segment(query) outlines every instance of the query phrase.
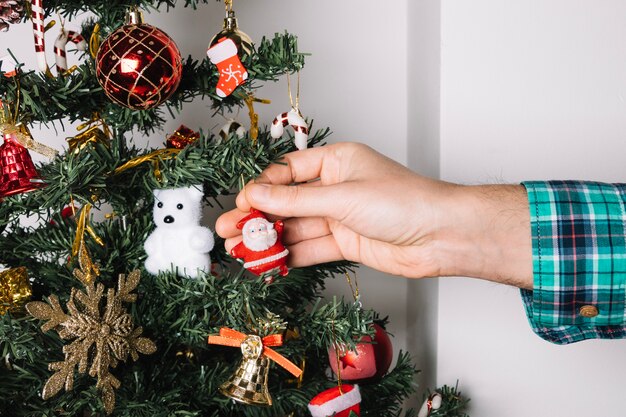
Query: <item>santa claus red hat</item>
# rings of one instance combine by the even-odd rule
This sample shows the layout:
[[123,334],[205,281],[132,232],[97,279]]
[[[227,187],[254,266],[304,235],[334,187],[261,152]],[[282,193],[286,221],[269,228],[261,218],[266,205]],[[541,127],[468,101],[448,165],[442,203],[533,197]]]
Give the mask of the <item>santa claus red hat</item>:
[[334,387],[323,392],[314,397],[310,402],[308,407],[312,417],[348,417],[351,411],[360,416],[360,407],[361,397],[358,385],[352,385],[344,384],[340,387]]
[[252,208],[250,212],[250,214],[243,218],[237,223],[236,227],[241,230],[248,221],[257,218],[267,219],[264,214],[260,211],[256,209]]

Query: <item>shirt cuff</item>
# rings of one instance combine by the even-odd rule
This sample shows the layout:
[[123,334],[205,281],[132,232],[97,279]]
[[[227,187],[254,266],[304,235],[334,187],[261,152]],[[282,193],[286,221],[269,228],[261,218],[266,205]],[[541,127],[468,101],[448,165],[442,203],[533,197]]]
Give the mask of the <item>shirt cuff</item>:
[[530,211],[533,259],[534,286],[532,291],[522,289],[522,297],[531,327],[541,337],[554,343],[565,344],[591,338],[626,338],[626,211],[626,184],[611,184],[575,181],[534,181],[523,183],[527,191]]

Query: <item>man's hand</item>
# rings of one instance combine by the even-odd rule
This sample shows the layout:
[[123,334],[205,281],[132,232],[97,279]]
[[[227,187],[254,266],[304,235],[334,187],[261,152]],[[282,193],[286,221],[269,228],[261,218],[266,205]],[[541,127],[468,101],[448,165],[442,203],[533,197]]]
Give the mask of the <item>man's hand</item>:
[[344,259],[361,263],[387,273],[413,278],[458,275],[479,277],[532,289],[532,271],[529,217],[523,186],[461,186],[420,176],[366,146],[353,143],[341,143],[287,154],[281,164],[272,164],[255,181],[248,184],[237,197],[237,208],[222,215],[216,223],[216,232],[226,239],[226,250],[230,249],[241,241],[240,231],[234,225],[253,207],[277,218],[285,219],[284,241],[290,251],[290,266],[297,267]]

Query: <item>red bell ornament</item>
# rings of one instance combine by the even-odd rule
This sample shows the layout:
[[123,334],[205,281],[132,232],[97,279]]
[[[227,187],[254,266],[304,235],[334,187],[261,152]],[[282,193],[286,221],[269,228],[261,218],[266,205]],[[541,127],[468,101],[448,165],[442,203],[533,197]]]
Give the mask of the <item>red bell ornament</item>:
[[135,9],[130,12],[126,24],[115,31],[101,44],[96,57],[96,76],[106,95],[113,101],[120,105],[137,110],[146,110],[157,106],[169,98],[176,90],[182,77],[182,60],[180,52],[174,41],[164,32],[157,28],[144,23],[141,12]]
[[[375,334],[373,342],[371,336],[364,336],[356,346],[356,350],[340,350],[338,352],[332,347],[328,349],[330,365],[336,375],[340,365],[341,379],[347,381],[352,382],[365,383],[374,381],[382,377],[388,370],[391,364],[393,353],[391,341],[385,330],[380,326],[374,323]],[[339,355],[339,361],[337,361],[337,352]]]
[[4,142],[0,147],[0,199],[9,196],[34,190],[44,186],[34,165],[28,149],[20,144],[13,133],[4,133]]

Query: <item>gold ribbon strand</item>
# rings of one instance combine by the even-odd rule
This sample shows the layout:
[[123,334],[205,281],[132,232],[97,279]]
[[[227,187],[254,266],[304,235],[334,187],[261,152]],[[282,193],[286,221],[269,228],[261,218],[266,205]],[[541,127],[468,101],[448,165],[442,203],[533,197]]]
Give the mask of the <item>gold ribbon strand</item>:
[[81,210],[77,224],[76,235],[72,247],[72,257],[78,257],[80,268],[80,274],[76,275],[82,282],[88,285],[94,282],[96,277],[100,275],[100,271],[98,265],[93,263],[85,244],[85,232],[87,232],[99,246],[104,246],[104,243],[101,238],[97,236],[90,224],[89,215],[92,205],[88,202]]
[[136,167],[146,162],[150,162],[153,163],[154,169],[154,174],[158,182],[161,182],[162,176],[159,165],[159,161],[174,158],[182,151],[179,149],[169,148],[167,149],[160,149],[132,159],[128,161],[124,164],[118,167],[113,171],[113,175],[117,175],[125,171]]

